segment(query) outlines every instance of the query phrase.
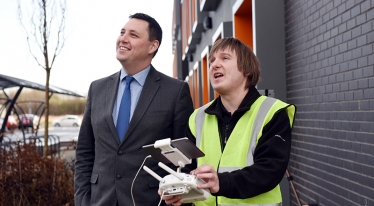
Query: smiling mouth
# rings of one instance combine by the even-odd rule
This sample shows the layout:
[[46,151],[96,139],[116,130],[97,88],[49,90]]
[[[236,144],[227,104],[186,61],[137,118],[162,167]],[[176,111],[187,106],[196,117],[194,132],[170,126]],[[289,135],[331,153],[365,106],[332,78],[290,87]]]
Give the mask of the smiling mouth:
[[122,46],[119,46],[119,48],[120,50],[129,51],[130,49],[126,47]]

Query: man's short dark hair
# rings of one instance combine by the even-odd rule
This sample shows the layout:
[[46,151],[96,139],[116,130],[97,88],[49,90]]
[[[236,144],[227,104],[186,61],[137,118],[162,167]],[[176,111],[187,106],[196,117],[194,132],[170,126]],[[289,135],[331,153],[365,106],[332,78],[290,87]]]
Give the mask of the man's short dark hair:
[[[129,19],[138,19],[146,21],[149,23],[148,29],[149,35],[149,41],[152,41],[157,40],[159,43],[159,47],[160,47],[162,39],[162,30],[158,22],[152,17],[146,14],[140,13],[136,13],[134,14],[129,16]],[[154,57],[158,51],[158,49],[154,52],[153,57]]]

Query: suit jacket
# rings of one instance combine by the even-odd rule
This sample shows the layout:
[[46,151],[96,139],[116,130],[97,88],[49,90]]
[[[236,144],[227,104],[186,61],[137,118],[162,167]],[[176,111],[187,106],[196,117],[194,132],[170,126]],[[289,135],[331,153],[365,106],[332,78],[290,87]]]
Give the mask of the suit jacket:
[[[112,115],[113,108],[117,93],[120,76],[119,72],[91,83],[89,91],[84,115],[79,134],[76,152],[75,175],[75,206],[95,205],[114,206],[118,200],[119,206],[126,206],[133,205],[131,194],[131,186],[137,172],[148,153],[142,149],[143,145],[153,144],[157,140],[167,138],[175,139],[184,137],[189,116],[193,111],[193,105],[188,84],[182,81],[167,76],[159,72],[151,65],[150,69],[133,115],[123,141],[119,141]],[[137,206],[149,206],[158,205],[161,197],[157,194],[159,181],[141,169],[135,181],[132,191]],[[149,157],[144,164],[157,173],[162,177],[169,174],[157,166],[157,161]]]

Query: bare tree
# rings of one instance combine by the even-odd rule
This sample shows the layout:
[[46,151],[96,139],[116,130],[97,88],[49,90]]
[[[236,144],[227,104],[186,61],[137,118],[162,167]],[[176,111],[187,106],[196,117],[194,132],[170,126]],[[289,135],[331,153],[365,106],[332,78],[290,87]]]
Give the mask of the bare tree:
[[49,90],[49,85],[51,70],[56,58],[60,53],[64,46],[65,38],[66,9],[66,0],[38,0],[24,1],[18,0],[18,13],[19,21],[26,34],[29,51],[37,63],[41,67],[46,71],[45,106],[45,122],[44,145],[44,157],[48,156],[48,144],[49,100],[52,94]]

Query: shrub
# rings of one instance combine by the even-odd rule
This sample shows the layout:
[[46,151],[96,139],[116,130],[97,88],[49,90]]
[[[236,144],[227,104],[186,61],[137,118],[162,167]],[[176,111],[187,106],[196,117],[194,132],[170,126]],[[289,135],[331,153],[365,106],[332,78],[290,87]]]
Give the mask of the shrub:
[[74,205],[74,186],[73,173],[66,162],[66,161],[56,157],[51,156],[44,158],[39,155],[34,144],[18,144],[10,149],[0,148],[0,206],[18,205],[27,206],[31,206],[38,205],[42,206],[47,205],[52,205],[56,206],[61,205]]

